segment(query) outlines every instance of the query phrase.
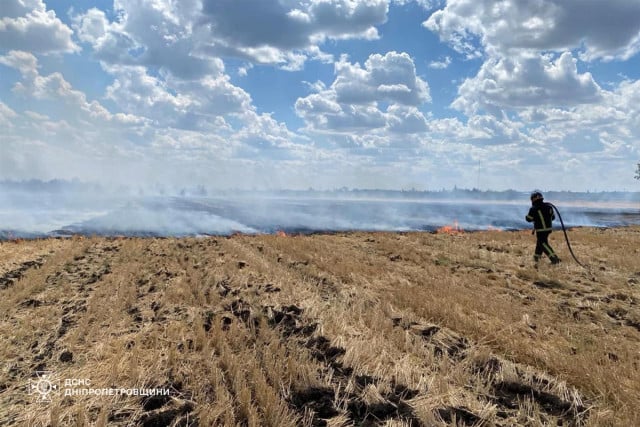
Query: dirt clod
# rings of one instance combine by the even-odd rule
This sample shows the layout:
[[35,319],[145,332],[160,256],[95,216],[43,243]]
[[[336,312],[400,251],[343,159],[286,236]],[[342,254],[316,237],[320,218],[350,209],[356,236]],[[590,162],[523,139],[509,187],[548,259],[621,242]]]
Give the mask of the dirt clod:
[[64,363],[71,363],[73,360],[73,353],[70,351],[64,351],[60,354],[59,359],[60,361]]
[[[312,387],[304,390],[293,391],[290,400],[291,404],[300,411],[307,409],[314,411],[316,417],[319,418],[326,419],[338,415],[338,412],[334,405],[334,399],[335,393],[333,389],[329,388]],[[316,421],[313,425],[326,425],[326,423]]]

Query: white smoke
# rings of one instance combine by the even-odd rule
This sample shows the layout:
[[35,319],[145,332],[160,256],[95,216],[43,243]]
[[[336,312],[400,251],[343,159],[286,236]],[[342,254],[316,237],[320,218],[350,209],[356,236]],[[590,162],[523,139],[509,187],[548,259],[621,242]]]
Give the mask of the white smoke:
[[[272,233],[279,230],[291,232],[340,231],[391,231],[434,230],[445,225],[455,225],[467,231],[489,229],[526,229],[531,226],[524,219],[529,207],[527,194],[509,194],[518,200],[491,200],[471,194],[431,194],[432,200],[420,193],[339,191],[331,192],[262,192],[226,193],[206,196],[206,190],[200,186],[195,192],[155,188],[154,193],[116,189],[107,190],[80,184],[56,184],[42,187],[33,183],[29,185],[0,186],[0,238],[9,236],[26,237],[76,234],[162,236],[182,236],[208,234],[227,235],[235,232],[248,233]],[[591,201],[557,203],[566,226],[614,226],[640,223],[639,205],[627,201],[613,206],[610,201]]]

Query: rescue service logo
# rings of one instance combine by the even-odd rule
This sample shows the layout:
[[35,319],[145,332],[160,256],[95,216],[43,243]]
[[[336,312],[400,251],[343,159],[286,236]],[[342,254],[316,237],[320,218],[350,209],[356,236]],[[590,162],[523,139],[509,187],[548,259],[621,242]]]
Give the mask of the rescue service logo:
[[147,397],[152,396],[170,396],[171,390],[167,388],[134,388],[112,387],[95,387],[90,379],[67,378],[63,380],[58,378],[50,371],[36,371],[34,376],[30,379],[27,388],[28,394],[32,395],[38,402],[51,402],[53,398],[59,395],[68,396],[143,396]]
[[60,392],[60,386],[59,382],[50,371],[36,371],[34,378],[29,379],[28,389],[28,393],[36,398],[39,402],[50,402],[53,396]]

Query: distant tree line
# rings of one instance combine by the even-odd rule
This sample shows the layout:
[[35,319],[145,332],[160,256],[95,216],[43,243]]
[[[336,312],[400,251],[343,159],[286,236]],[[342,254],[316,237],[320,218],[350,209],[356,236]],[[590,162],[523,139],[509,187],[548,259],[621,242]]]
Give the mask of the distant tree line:
[[[452,189],[428,190],[406,189],[399,190],[373,189],[364,189],[343,187],[323,190],[311,188],[306,189],[250,190],[237,188],[224,190],[209,189],[200,183],[187,187],[168,188],[157,183],[148,187],[129,187],[122,184],[116,188],[105,187],[98,183],[88,183],[77,180],[63,180],[57,179],[46,181],[32,179],[19,181],[13,180],[0,181],[0,193],[14,191],[29,193],[86,193],[99,194],[111,191],[121,195],[154,196],[152,195],[194,197],[223,197],[239,195],[252,196],[307,197],[371,198],[453,200],[491,200],[502,201],[528,200],[530,192],[514,190],[482,190],[475,188],[470,189],[460,188],[456,186]],[[612,201],[621,200],[639,200],[640,192],[616,191],[584,192],[543,190],[546,199],[567,201],[576,200]],[[635,178],[640,180],[640,161],[637,166]]]
[[70,180],[54,179],[47,181],[36,179],[31,179],[27,180],[8,180],[0,181],[0,189],[7,191],[42,192],[49,192],[53,193],[60,192],[83,192],[102,191],[102,187],[96,183],[90,183],[82,182],[77,179]]

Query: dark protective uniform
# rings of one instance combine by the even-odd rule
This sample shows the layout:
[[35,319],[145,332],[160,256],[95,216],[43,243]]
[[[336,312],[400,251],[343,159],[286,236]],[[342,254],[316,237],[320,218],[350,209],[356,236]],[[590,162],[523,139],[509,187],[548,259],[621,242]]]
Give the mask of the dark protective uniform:
[[532,201],[532,206],[525,218],[527,222],[533,222],[537,240],[534,256],[534,260],[537,262],[543,253],[547,255],[554,264],[560,261],[550,245],[549,246],[548,237],[552,230],[552,222],[555,218],[554,211],[552,206],[544,202],[542,198]]

